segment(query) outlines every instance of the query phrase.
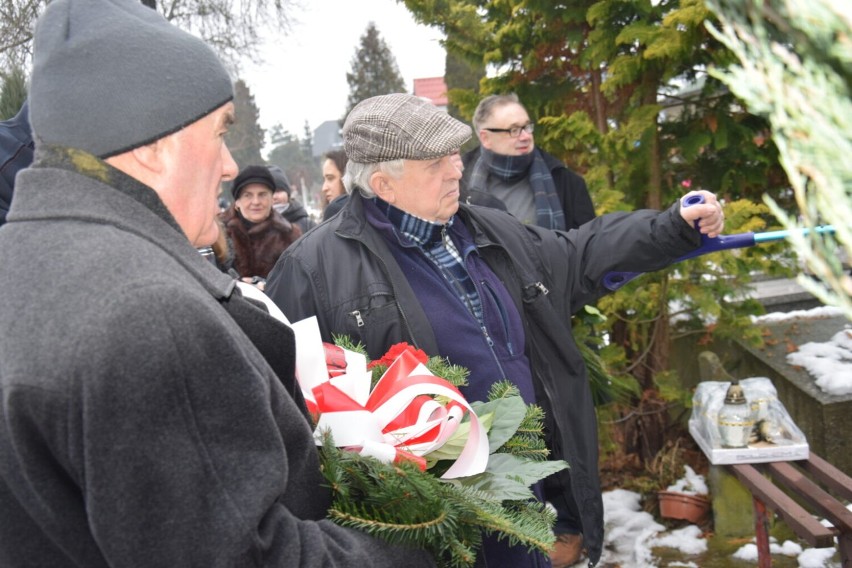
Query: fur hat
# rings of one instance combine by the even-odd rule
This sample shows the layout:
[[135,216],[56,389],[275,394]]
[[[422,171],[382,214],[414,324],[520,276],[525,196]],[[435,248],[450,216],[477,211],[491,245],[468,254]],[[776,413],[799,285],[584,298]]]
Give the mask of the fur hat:
[[249,184],[261,184],[267,186],[273,194],[276,187],[276,183],[268,167],[257,165],[252,165],[245,168],[238,173],[237,177],[233,180],[231,189],[234,200],[237,200],[241,191]]
[[344,149],[349,159],[357,163],[376,163],[400,159],[427,160],[445,156],[459,149],[471,136],[470,127],[452,117],[426,100],[412,95],[398,93],[373,97],[362,101],[351,110],[343,127]]
[[31,123],[37,144],[55,144],[83,150],[103,158],[115,155],[152,142],[173,133],[207,115],[233,98],[233,88],[229,74],[212,49],[201,40],[167,22],[160,14],[136,0],[54,0],[47,5],[35,28],[33,66],[29,92]]

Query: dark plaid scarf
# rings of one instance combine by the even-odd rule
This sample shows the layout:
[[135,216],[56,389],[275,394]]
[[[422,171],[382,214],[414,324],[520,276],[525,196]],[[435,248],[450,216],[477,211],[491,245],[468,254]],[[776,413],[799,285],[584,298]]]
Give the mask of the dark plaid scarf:
[[448,230],[453,223],[454,217],[446,224],[433,223],[409,214],[376,197],[373,201],[398,231],[416,245],[437,268],[454,292],[480,324],[484,325],[482,305],[478,292],[466,269],[461,255],[449,235]]
[[528,179],[533,193],[536,212],[536,225],[546,228],[562,230],[566,228],[563,210],[557,195],[554,180],[540,152],[536,147],[531,153],[518,156],[511,156],[494,153],[481,146],[480,156],[474,165],[468,187],[488,192],[488,176],[492,175],[504,181],[518,179],[528,173]]

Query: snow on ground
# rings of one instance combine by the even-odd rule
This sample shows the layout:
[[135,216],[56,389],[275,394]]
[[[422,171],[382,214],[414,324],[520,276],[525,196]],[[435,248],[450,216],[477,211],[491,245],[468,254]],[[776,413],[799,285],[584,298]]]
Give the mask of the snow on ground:
[[770,313],[760,316],[752,316],[751,318],[754,323],[765,324],[781,322],[801,318],[817,318],[822,317],[826,318],[833,317],[842,316],[846,313],[842,309],[832,306],[819,306],[819,307],[807,310],[796,310],[788,312],[776,312]]
[[[698,526],[690,525],[669,532],[650,515],[642,510],[639,494],[621,489],[603,493],[605,524],[604,549],[600,566],[619,566],[623,568],[655,568],[662,566],[652,552],[653,547],[667,547],[679,550],[686,555],[701,554],[707,550],[707,544]],[[817,385],[827,393],[841,395],[852,393],[852,326],[847,324],[826,343],[807,343],[799,347],[799,351],[788,355],[788,362],[806,369],[815,379]],[[796,558],[799,568],[839,568],[840,564],[834,560],[836,548],[804,548],[799,544],[788,540],[780,544],[773,539],[770,545],[771,553]],[[751,319],[758,324],[775,323],[798,318],[834,317],[845,313],[839,308],[824,306],[819,308],[782,313],[772,313]],[[695,494],[708,494],[704,478],[687,466],[685,476],[668,489]],[[731,557],[757,565],[757,544],[749,543],[737,550]],[[698,564],[690,561],[666,562],[665,567],[698,568]]]
[[[852,325],[846,323],[828,342],[809,342],[799,346],[798,351],[788,354],[786,359],[789,364],[804,368],[814,379],[817,386],[827,394],[840,396],[852,394]],[[801,310],[789,312],[777,312],[758,317],[753,317],[752,321],[758,324],[776,323],[796,319],[831,317],[841,316],[845,313],[837,307],[822,306],[809,310]]]
[[[776,539],[770,537],[770,552],[774,555],[782,555],[796,558],[799,568],[819,568],[840,566],[838,562],[831,562],[836,552],[836,548],[817,548],[804,549],[798,544],[791,541],[786,541],[779,546]],[[757,563],[758,557],[757,544],[749,543],[740,548],[733,554],[733,558],[750,562]]]
[[827,394],[840,395],[852,394],[852,327],[848,326],[844,329],[838,332],[826,343],[810,342],[799,346],[799,350],[787,355],[788,363],[803,367],[815,380],[816,385]]
[[698,474],[689,466],[685,465],[685,473],[683,477],[667,488],[668,491],[673,491],[691,495],[708,495],[709,493],[704,477]]
[[[699,527],[691,524],[668,532],[651,514],[642,510],[639,494],[621,489],[603,493],[605,526],[604,549],[600,566],[619,566],[623,568],[643,568],[672,567],[698,568],[698,563],[687,561],[667,562],[663,565],[654,555],[652,549],[656,547],[665,547],[679,550],[686,555],[697,555],[707,551],[707,541],[703,537]],[[801,545],[789,540],[779,545],[773,538],[770,548],[772,553],[797,558],[799,568],[839,568],[841,564],[832,560],[836,552],[835,548],[816,549],[812,548],[803,549]],[[703,477],[688,469],[684,478],[671,487],[707,487]],[[757,546],[752,543],[743,546],[733,554],[733,558],[757,564]]]

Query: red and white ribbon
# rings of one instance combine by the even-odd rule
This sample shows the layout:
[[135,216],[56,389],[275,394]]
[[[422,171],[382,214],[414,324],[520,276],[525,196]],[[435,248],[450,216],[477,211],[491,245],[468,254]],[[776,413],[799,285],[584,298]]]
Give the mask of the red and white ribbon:
[[[448,479],[473,475],[484,471],[488,461],[489,445],[485,428],[462,394],[449,382],[432,374],[411,352],[405,351],[391,364],[374,389],[370,391],[372,373],[366,367],[366,357],[322,342],[316,320],[312,317],[292,324],[297,344],[297,376],[310,411],[319,415],[315,438],[321,445],[322,431],[330,431],[336,444],[389,462],[402,459],[415,460],[425,469],[425,456],[444,445],[456,431],[466,412],[470,420],[470,432],[460,455],[442,477]],[[445,405],[436,400],[437,395],[448,401]]]

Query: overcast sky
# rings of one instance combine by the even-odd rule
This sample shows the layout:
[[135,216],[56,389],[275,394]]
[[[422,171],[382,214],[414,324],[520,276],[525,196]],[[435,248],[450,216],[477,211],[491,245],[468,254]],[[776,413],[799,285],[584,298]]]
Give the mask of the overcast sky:
[[289,36],[266,39],[264,51],[265,65],[247,65],[241,74],[251,91],[260,110],[260,123],[267,131],[277,122],[301,138],[306,120],[313,130],[324,121],[339,119],[344,112],[349,91],[346,75],[351,69],[352,61],[369,22],[374,22],[381,37],[392,51],[408,90],[412,91],[414,78],[444,76],[445,52],[439,42],[443,36],[439,31],[416,23],[406,8],[394,0],[314,0],[307,2]]

